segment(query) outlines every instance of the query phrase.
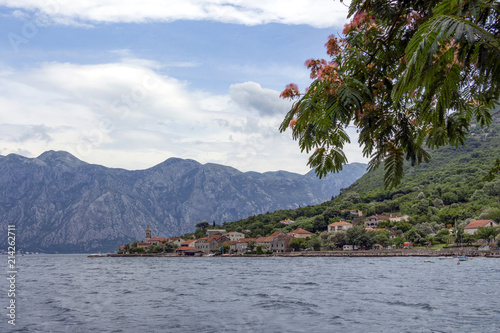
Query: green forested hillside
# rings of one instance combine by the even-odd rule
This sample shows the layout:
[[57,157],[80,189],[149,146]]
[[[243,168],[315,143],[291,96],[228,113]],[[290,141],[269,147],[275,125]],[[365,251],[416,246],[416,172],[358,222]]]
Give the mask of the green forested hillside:
[[[357,222],[348,210],[358,209],[363,211],[364,215],[400,213],[412,216],[408,223],[384,224],[389,230],[406,232],[412,229],[424,230],[428,233],[434,233],[447,226],[462,226],[474,219],[493,219],[500,222],[500,176],[488,183],[484,178],[493,166],[496,159],[500,157],[500,117],[496,115],[490,127],[485,129],[478,126],[472,127],[465,146],[443,148],[432,152],[432,160],[415,167],[405,165],[405,175],[401,184],[394,189],[386,190],[383,185],[383,167],[371,173],[366,174],[334,199],[319,205],[304,207],[293,210],[283,210],[251,217],[234,222],[225,223],[224,227],[228,230],[246,231],[249,237],[269,234],[277,230],[289,231],[298,227],[314,232],[320,232],[326,230],[329,223],[341,220]],[[296,223],[286,226],[278,221],[292,218]]]

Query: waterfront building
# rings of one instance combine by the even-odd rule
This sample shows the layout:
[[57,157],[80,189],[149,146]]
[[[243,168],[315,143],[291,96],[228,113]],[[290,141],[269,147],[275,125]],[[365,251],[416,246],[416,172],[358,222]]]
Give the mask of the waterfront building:
[[204,237],[205,238],[201,238],[197,240],[196,240],[195,244],[195,248],[197,251],[201,251],[205,253],[209,253],[209,250],[208,245],[206,242],[208,238]]
[[464,232],[469,234],[473,234],[478,231],[479,226],[480,227],[497,227],[498,223],[493,220],[489,219],[491,220],[476,220],[471,222],[466,226],[464,228]]
[[242,238],[244,239],[239,239],[236,244],[236,249],[237,253],[243,253],[247,252],[248,249],[248,245],[250,241],[254,241],[255,243],[255,239],[253,238]]

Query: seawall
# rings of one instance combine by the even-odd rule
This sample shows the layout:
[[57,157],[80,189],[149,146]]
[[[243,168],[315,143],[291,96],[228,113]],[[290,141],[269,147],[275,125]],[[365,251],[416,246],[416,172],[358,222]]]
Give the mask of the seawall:
[[[221,256],[224,257],[268,257],[272,256],[277,257],[455,257],[461,255],[465,255],[469,257],[477,257],[500,258],[500,250],[480,251],[476,247],[472,248],[426,249],[391,249],[369,250],[343,251],[307,251],[295,252],[275,253],[271,255],[239,254],[241,255]],[[186,255],[181,255],[174,253],[138,253],[136,254],[107,254],[106,257],[183,257]]]

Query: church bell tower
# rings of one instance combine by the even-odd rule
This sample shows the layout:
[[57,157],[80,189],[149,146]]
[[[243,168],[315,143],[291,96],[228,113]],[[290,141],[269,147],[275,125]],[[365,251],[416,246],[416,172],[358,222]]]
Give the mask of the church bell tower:
[[145,232],[145,242],[148,242],[151,238],[151,230],[149,226],[148,224]]

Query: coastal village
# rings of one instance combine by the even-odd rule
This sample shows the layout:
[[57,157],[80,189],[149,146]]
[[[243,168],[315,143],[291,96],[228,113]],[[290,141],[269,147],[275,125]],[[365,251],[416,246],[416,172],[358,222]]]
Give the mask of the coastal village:
[[[321,243],[317,246],[307,247],[308,241],[314,238],[318,238],[321,236],[301,228],[297,228],[291,232],[275,231],[268,236],[252,238],[246,238],[245,233],[236,231],[227,231],[223,229],[205,229],[205,237],[197,238],[189,238],[173,237],[169,238],[153,237],[149,224],[146,228],[144,240],[121,246],[117,254],[152,253],[174,253],[181,256],[202,256],[282,253],[299,251],[322,250]],[[411,216],[398,214],[382,215],[375,215],[363,218],[363,211],[354,210],[350,213],[356,216],[357,225],[362,227],[368,232],[380,233],[382,232],[389,233],[389,239],[401,238],[400,244],[386,246],[387,249],[400,248],[411,248],[414,244],[410,241],[404,239],[405,235],[394,231],[388,232],[387,228],[380,228],[379,225],[383,222],[403,222],[408,220]],[[463,233],[467,235],[476,235],[480,228],[498,228],[499,224],[493,220],[473,220],[463,228]],[[330,223],[322,236],[333,236],[337,233],[344,233],[354,227],[353,223],[342,221]],[[344,244],[336,250],[353,251],[363,248],[355,244]],[[293,225],[295,221],[288,219],[279,222],[284,225]],[[374,243],[370,249],[383,249],[384,245]],[[482,242],[489,245],[489,240]],[[367,247],[362,249],[369,250]]]

